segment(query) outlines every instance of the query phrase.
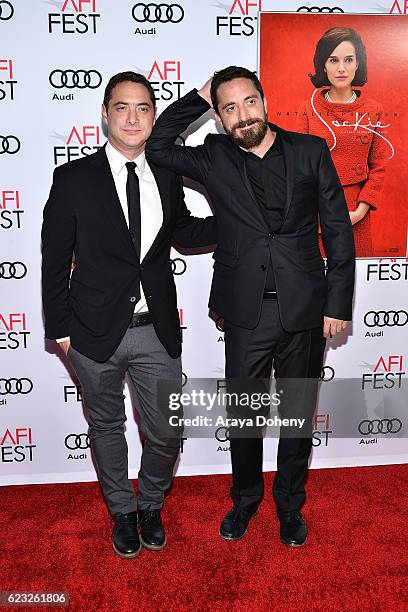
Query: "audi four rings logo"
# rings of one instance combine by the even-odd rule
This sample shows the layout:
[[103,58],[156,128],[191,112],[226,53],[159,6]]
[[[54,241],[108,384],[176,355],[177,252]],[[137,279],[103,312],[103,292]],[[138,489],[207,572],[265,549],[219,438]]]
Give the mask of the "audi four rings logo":
[[408,322],[408,315],[407,311],[402,310],[394,311],[370,311],[366,313],[364,318],[364,322],[367,327],[393,327],[395,326],[400,327],[405,326]]
[[27,378],[19,378],[21,379],[13,378],[8,379],[0,378],[0,396],[8,395],[27,394],[31,392],[33,388],[33,384],[31,380]]
[[54,69],[49,76],[49,81],[52,86],[57,89],[65,88],[70,89],[78,88],[79,89],[87,89],[85,88],[96,89],[102,84],[102,76],[97,70],[74,70],[70,69],[66,70]]
[[387,419],[363,420],[359,425],[358,430],[362,435],[377,434],[398,433],[402,428],[402,421],[396,417],[392,419]]
[[335,373],[334,369],[330,366],[324,366],[321,372],[320,379],[325,382],[331,381],[334,377]]
[[229,428],[224,426],[218,428],[215,433],[215,438],[220,442],[225,442],[229,441],[230,437],[229,436]]
[[68,449],[73,450],[78,450],[76,449],[84,450],[90,447],[90,440],[88,434],[68,434],[65,439],[65,445]]
[[22,279],[27,273],[27,268],[24,263],[20,262],[0,262],[0,279]]
[[5,136],[0,136],[0,154],[6,153],[13,154],[17,153],[20,149],[20,142],[17,137],[11,135]]
[[12,18],[14,14],[14,9],[12,4],[7,0],[0,0],[0,20],[4,20],[4,21],[8,20]]
[[298,7],[297,12],[301,12],[303,11],[307,12],[320,13],[336,13],[334,12],[344,13],[343,9],[339,7],[314,7],[316,6],[311,7],[303,6],[299,8]]
[[138,3],[133,6],[132,15],[135,21],[139,23],[149,22],[150,23],[180,23],[184,17],[184,10],[182,6],[178,4],[167,4],[161,3],[157,4],[151,3],[143,4],[145,3]]
[[175,275],[182,275],[186,270],[187,266],[186,262],[183,259],[177,258],[171,260],[171,265],[172,273]]

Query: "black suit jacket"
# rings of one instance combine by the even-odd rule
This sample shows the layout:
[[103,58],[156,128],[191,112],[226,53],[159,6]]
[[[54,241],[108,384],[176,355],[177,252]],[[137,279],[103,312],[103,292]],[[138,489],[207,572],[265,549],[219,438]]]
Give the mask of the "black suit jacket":
[[[46,337],[52,339],[70,336],[73,348],[99,362],[107,360],[117,348],[129,324],[134,308],[139,266],[104,148],[94,154],[56,168],[50,195],[45,207],[42,231],[42,282]],[[163,223],[150,249],[140,264],[140,278],[157,335],[171,357],[178,357],[181,351],[179,318],[176,301],[176,292],[169,255],[172,238],[183,247],[199,247],[216,243],[216,226],[214,217],[199,219],[191,216],[185,205],[181,177],[166,169],[159,169],[149,161],[159,189],[163,211]],[[70,280],[73,252],[76,263]]]
[[[157,120],[146,149],[149,158],[163,167],[190,177],[202,183],[210,194],[217,219],[218,235],[218,246],[214,254],[214,272],[209,305],[212,310],[236,325],[249,329],[255,327],[259,319],[268,266],[271,257],[275,275],[281,321],[285,330],[293,332],[320,326],[324,315],[344,320],[351,320],[355,259],[353,233],[342,188],[325,141],[318,137],[290,132],[271,124],[271,129],[280,133],[287,175],[287,193],[281,230],[274,234],[269,231],[246,174],[245,161],[237,145],[226,135],[208,135],[203,145],[195,147],[174,146],[175,138],[210,107],[194,90],[167,108]],[[324,264],[318,248],[318,214],[320,219],[328,260],[328,270],[325,276]]]

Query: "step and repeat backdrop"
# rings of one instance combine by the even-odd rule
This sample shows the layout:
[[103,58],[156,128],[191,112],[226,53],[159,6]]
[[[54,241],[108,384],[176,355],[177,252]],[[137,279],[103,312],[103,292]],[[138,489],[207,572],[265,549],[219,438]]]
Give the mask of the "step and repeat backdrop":
[[[307,131],[298,116],[314,122],[300,106],[313,100],[314,88],[309,78],[316,43],[328,28],[338,25],[358,30],[367,47],[368,80],[363,93],[380,104],[380,114],[371,118],[365,109],[336,123],[318,113],[340,147],[344,130],[365,142],[381,140],[385,172],[375,211],[371,212],[372,242],[368,255],[358,259],[353,322],[345,333],[328,342],[314,427],[311,468],[408,462],[406,379],[408,314],[407,293],[408,280],[406,191],[407,121],[407,48],[398,43],[408,35],[407,1],[338,0],[327,6],[283,0],[180,0],[154,3],[129,0],[0,0],[0,480],[1,484],[80,481],[96,479],[89,443],[80,386],[74,371],[53,342],[44,339],[40,285],[40,228],[54,167],[94,152],[106,142],[100,111],[105,84],[111,75],[129,69],[145,74],[156,91],[159,112],[194,87],[200,87],[215,70],[235,63],[260,72],[267,94],[270,120],[288,129]],[[207,306],[213,263],[210,253],[190,256],[172,249],[172,265],[178,292],[185,383],[192,379],[222,379],[224,372],[224,337],[221,326],[210,317]],[[219,426],[206,438],[183,437],[177,474],[229,473],[230,469],[228,430]],[[127,431],[131,477],[137,476],[141,444],[129,390],[126,385]],[[185,185],[186,201],[193,214],[204,217],[210,213],[210,205],[201,188],[190,182]],[[199,145],[207,133],[218,130],[210,112],[179,141]],[[264,469],[274,470],[277,440],[265,439]],[[353,171],[364,176],[365,166],[354,160]]]

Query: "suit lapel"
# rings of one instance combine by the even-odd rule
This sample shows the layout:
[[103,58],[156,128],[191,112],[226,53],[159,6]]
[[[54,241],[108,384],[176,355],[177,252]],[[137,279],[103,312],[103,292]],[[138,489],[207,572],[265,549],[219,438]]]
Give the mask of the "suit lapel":
[[110,166],[106,154],[105,149],[101,148],[96,154],[89,158],[96,171],[95,192],[95,197],[99,199],[103,204],[109,219],[120,235],[126,246],[134,252],[134,248],[120,201],[116,189]]

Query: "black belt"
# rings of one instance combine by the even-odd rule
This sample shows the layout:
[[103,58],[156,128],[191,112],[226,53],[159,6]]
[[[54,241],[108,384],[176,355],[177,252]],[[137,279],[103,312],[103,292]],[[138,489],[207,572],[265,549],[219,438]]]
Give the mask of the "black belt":
[[277,292],[275,291],[264,291],[263,295],[263,299],[266,300],[277,300]]
[[132,328],[140,326],[147,325],[152,323],[152,319],[150,313],[148,312],[144,312],[146,313],[136,313],[132,315],[132,319],[130,325],[129,323],[129,328]]

